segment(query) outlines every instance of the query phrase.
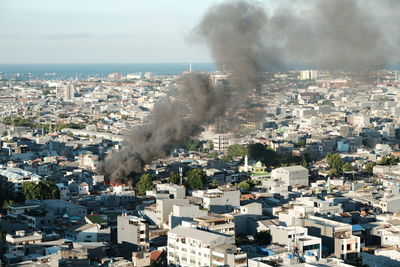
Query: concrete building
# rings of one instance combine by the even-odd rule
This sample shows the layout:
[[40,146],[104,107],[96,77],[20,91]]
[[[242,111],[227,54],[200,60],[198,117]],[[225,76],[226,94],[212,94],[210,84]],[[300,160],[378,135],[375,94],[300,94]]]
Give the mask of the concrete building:
[[232,211],[233,208],[240,208],[240,191],[234,188],[225,188],[221,189],[207,190],[206,192],[202,191],[204,193],[200,196],[203,200],[203,206],[209,209],[209,211],[217,213],[224,213]]
[[186,199],[157,199],[156,202],[156,221],[157,225],[162,226],[167,226],[169,222],[169,216],[170,214],[173,210],[173,206],[176,205],[188,205],[190,200]]
[[337,257],[344,260],[356,258],[360,256],[360,237],[352,235],[352,226],[349,224],[338,222],[331,220],[314,216],[310,216],[307,218],[302,219],[302,226],[307,227],[310,235],[322,238],[322,245],[326,247]]
[[220,134],[215,136],[214,136],[213,140],[214,150],[221,151],[226,151],[231,144],[233,144],[232,141],[234,137],[232,134]]
[[133,216],[122,215],[117,217],[117,240],[118,244],[126,243],[137,246],[139,250],[148,250],[149,246],[149,231],[147,222],[143,219]]
[[175,228],[175,227],[180,225],[185,221],[189,222],[193,221],[193,218],[198,217],[203,217],[208,215],[208,210],[200,209],[200,207],[195,205],[190,204],[186,205],[186,204],[182,205],[176,204],[177,205],[173,205],[173,209],[171,214],[169,216],[169,229]]
[[197,226],[203,229],[206,229],[210,231],[227,235],[234,235],[235,233],[235,229],[234,216],[230,215],[215,215],[213,216],[207,216],[195,218],[193,219],[197,224]]
[[229,264],[229,266],[247,266],[247,254],[240,252],[234,245],[234,238],[232,235],[231,237],[219,234],[196,229],[189,226],[179,226],[168,232],[168,264],[183,266],[224,266],[225,264]]
[[308,170],[305,168],[301,166],[291,166],[287,167],[282,167],[272,170],[271,174],[271,178],[273,179],[277,179],[283,181],[286,185],[290,186],[303,185],[307,186],[308,184]]
[[322,245],[321,238],[313,236],[308,235],[308,231],[307,228],[297,226],[285,227],[279,226],[281,227],[271,227],[270,231],[273,243],[276,243],[287,246],[288,250],[305,255],[312,255],[316,257],[316,259],[320,259],[322,255],[321,253]]

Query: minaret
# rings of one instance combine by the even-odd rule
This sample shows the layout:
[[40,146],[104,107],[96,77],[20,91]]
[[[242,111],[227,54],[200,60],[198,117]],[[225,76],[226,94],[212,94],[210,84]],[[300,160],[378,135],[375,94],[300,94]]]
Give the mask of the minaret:
[[190,59],[189,66],[189,72],[192,72],[192,62]]
[[248,172],[248,156],[246,153],[245,157],[244,170],[246,172]]

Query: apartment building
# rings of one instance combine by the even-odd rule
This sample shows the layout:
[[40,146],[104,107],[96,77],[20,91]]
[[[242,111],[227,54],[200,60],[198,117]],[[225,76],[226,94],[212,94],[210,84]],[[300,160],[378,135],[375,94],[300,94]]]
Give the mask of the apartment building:
[[227,264],[232,267],[241,267],[247,266],[247,253],[242,253],[234,245],[234,237],[210,232],[198,229],[188,225],[183,225],[172,229],[168,234],[168,256],[167,260],[169,265],[178,266],[223,266]]

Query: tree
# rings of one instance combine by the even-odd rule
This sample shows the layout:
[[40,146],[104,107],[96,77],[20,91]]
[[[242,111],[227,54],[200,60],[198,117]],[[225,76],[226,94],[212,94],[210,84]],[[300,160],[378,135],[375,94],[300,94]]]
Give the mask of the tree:
[[168,179],[169,183],[178,184],[179,186],[180,182],[180,178],[179,174],[172,171],[169,174],[169,175]]
[[59,199],[60,195],[59,189],[58,188],[55,184],[50,181],[40,181],[39,183],[31,182],[24,182],[22,185],[22,194],[24,199],[26,200],[33,199],[37,199],[41,200],[46,199]]
[[378,165],[389,165],[390,163],[389,159],[385,156],[383,157],[378,161]]
[[264,145],[260,143],[255,143],[257,144],[252,144],[248,145],[247,149],[249,156],[250,159],[259,161],[263,161],[264,159],[266,149],[265,145]]
[[189,139],[184,146],[185,149],[188,150],[194,151],[199,150],[201,145],[199,140],[197,139]]
[[262,230],[258,232],[254,235],[254,236],[255,241],[259,244],[257,245],[267,245],[271,243],[272,238],[269,230]]
[[370,174],[374,173],[373,172],[373,168],[375,165],[375,163],[373,162],[368,162],[365,166],[365,171]]
[[153,180],[153,176],[150,174],[143,174],[140,178],[140,179],[136,185],[136,188],[139,195],[143,195],[147,192],[146,191],[152,190],[154,187],[152,180]]
[[13,200],[6,200],[3,204],[2,209],[4,210],[8,210],[10,205],[14,205],[15,203],[15,201]]
[[343,166],[343,163],[341,158],[339,154],[333,153],[331,153],[327,155],[326,159],[329,166],[329,167],[334,169],[341,170]]
[[349,172],[349,171],[353,171],[353,167],[349,162],[345,162],[347,163],[343,164],[343,170]]
[[251,189],[251,186],[246,180],[241,182],[238,184],[238,187],[242,190],[247,191]]
[[214,178],[209,185],[210,188],[216,188],[220,185],[219,184],[218,180]]
[[247,153],[247,147],[242,146],[238,144],[233,144],[235,145],[230,145],[227,150],[227,154],[226,155],[231,158],[240,157],[244,157]]
[[195,168],[197,169],[192,169],[188,172],[187,176],[189,185],[193,190],[196,190],[205,189],[207,181],[205,172],[201,169],[199,168]]
[[343,163],[341,158],[339,154],[334,154],[332,153],[327,155],[326,160],[330,168],[332,173],[338,174],[342,172],[343,167]]

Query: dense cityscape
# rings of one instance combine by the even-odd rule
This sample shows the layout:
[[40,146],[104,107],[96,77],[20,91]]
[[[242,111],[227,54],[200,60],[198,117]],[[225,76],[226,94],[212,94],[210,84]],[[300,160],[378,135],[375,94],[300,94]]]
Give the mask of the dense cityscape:
[[[86,32],[63,32],[62,18],[54,24],[62,27],[53,33],[51,24],[25,45],[50,44],[48,54],[37,46],[39,62],[27,64],[36,54],[15,53],[9,41],[27,38],[7,33],[6,27],[0,28],[0,206],[0,266],[9,267],[218,267],[351,267],[400,266],[400,73],[397,26],[399,5],[396,1],[384,0],[379,4],[369,0],[296,1],[262,2],[247,0],[210,1],[210,5],[187,33],[178,32],[190,42],[207,46],[211,62],[163,63],[186,53],[182,50],[176,55],[167,45],[156,48],[167,56],[158,63],[103,64],[109,55],[143,54],[152,61],[150,51],[169,39],[161,35],[155,40],[151,33],[160,26],[159,33],[171,34],[170,27],[179,29],[177,15],[185,25],[199,4],[159,3],[151,16],[152,5],[118,0],[121,6],[138,5],[135,21],[141,25],[130,32],[117,33],[133,15],[127,9],[110,17],[107,1],[95,2],[100,11],[94,15],[92,1],[78,4],[90,10],[88,19],[66,0],[58,6],[48,0],[26,3],[22,12],[65,16],[73,13],[70,23],[84,21],[82,28],[104,17],[111,28],[97,26]],[[117,51],[101,37],[117,42],[139,43],[146,39],[146,47]],[[146,18],[151,20],[168,13],[166,7],[174,9],[163,25],[140,22]],[[12,15],[21,3],[7,1],[6,6]],[[72,58],[53,65],[42,63],[57,61],[55,54]],[[86,63],[90,57],[79,60],[87,52],[100,63]],[[148,35],[145,39],[139,37],[143,28]],[[186,7],[192,13],[182,16]],[[95,39],[97,45],[88,44]]]

